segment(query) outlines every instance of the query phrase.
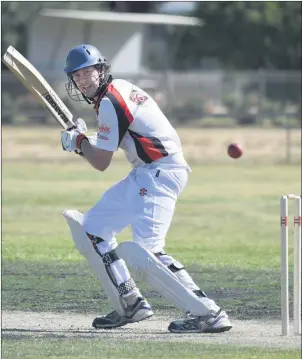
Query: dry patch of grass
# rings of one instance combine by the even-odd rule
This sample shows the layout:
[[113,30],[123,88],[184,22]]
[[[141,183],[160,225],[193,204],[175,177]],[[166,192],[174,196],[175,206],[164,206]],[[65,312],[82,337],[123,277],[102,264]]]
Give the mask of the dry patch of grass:
[[[229,144],[233,142],[238,143],[244,148],[244,155],[240,160],[241,162],[266,163],[282,163],[286,161],[287,151],[290,150],[291,158],[293,163],[298,163],[301,159],[301,130],[297,129],[291,131],[291,141],[287,145],[287,140],[286,131],[281,129],[240,128],[228,129],[182,129],[178,130],[183,144],[184,150],[188,158],[198,163],[203,163],[212,162],[216,163],[225,162],[234,162],[234,160],[229,158],[226,153],[226,149]],[[286,148],[290,145],[290,149]]]
[[[226,149],[229,143],[234,142],[241,144],[244,149],[244,156],[240,159],[240,163],[270,164],[285,163],[289,153],[292,163],[300,163],[301,159],[301,129],[296,129],[291,131],[288,137],[285,130],[279,129],[244,128],[222,129],[178,128],[178,131],[183,145],[183,149],[187,159],[193,163],[232,163],[235,161],[229,158],[226,152]],[[62,151],[60,141],[60,131],[58,128],[38,127],[25,128],[15,127],[3,127],[2,132],[2,155],[4,160],[52,160],[56,159],[69,161],[78,159],[77,155],[71,156],[67,153]],[[119,150],[116,155],[117,159],[123,158],[123,151]]]

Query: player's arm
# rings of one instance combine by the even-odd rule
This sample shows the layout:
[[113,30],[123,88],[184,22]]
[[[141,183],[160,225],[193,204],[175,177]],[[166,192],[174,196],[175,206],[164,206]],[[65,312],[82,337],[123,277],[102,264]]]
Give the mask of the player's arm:
[[[110,164],[114,152],[118,150],[118,149],[122,134],[119,124],[118,118],[114,107],[111,101],[107,97],[101,101],[99,109],[98,120],[99,131],[97,134],[97,139],[91,143],[85,134],[87,129],[85,123],[80,122],[76,122],[76,128],[69,130],[63,131],[61,138],[63,148],[68,151],[73,151],[82,152],[87,161],[96,169],[104,172]],[[127,129],[123,129],[123,136],[126,130]]]
[[84,155],[93,166],[101,171],[103,171],[109,166],[114,152],[117,151],[121,140],[121,136],[123,136],[127,129],[121,129],[117,114],[115,108],[112,103],[108,98],[104,98],[101,102],[99,108],[98,119],[97,117],[98,125],[98,130],[96,143],[95,147],[90,145],[87,140],[83,141],[82,150]]
[[81,143],[81,150],[83,154],[89,163],[96,169],[103,172],[104,171],[109,167],[113,155],[113,151],[109,151],[107,150],[101,149],[91,144],[87,138],[84,138]]
[[76,119],[74,127],[61,132],[61,141],[63,149],[70,152],[74,151],[79,154],[83,155],[86,159],[94,168],[98,170],[103,171],[109,166],[113,155],[113,151],[101,149],[96,146],[97,142],[96,138],[93,136],[86,136],[87,128],[85,122],[81,119]]

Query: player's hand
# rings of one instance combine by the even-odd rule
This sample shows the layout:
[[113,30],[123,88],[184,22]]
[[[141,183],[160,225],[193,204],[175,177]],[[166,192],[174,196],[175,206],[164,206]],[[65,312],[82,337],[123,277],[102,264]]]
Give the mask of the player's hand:
[[80,131],[82,133],[86,133],[87,131],[87,127],[85,122],[82,118],[78,118],[75,122],[76,129]]
[[80,118],[75,121],[75,127],[72,128],[61,132],[61,141],[63,149],[64,150],[71,152],[77,150],[81,151],[80,146],[83,139],[86,138],[85,133],[87,131],[87,127],[85,121]]

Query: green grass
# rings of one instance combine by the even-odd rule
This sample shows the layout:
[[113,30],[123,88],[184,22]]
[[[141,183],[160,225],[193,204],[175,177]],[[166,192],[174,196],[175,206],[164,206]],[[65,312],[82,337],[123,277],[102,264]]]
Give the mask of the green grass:
[[[96,283],[96,279],[84,262],[77,263],[43,262],[9,261],[5,260],[3,264],[2,308],[12,310],[47,311],[53,311],[57,312],[70,311],[85,313],[105,312],[109,310],[105,294]],[[188,269],[195,279],[207,293],[210,297],[218,301],[228,312],[234,318],[246,319],[263,317],[274,318],[280,315],[279,290],[279,274],[273,271],[240,271],[226,267],[222,269],[198,266],[189,266]],[[170,303],[162,299],[157,293],[138,281],[143,294],[147,296],[157,312],[164,314],[167,310],[170,314],[178,312]]]
[[[194,166],[187,188],[179,199],[174,219],[167,238],[167,251],[178,256],[187,265],[198,264],[217,267],[229,266],[244,269],[277,269],[279,265],[279,197],[285,193],[299,193],[299,168],[295,166],[249,167],[223,166]],[[36,164],[32,163],[3,163],[3,193],[2,197],[3,213],[3,255],[5,259],[33,261],[55,261],[64,259],[64,261],[78,261],[81,257],[73,247],[68,228],[61,214],[65,208],[76,208],[82,211],[88,210],[97,200],[106,188],[127,173],[128,167],[117,164],[103,174],[89,169],[88,165],[59,163]],[[127,230],[120,236],[120,240],[131,239],[131,233]]]
[[[51,339],[33,339],[24,338],[21,341],[19,337],[17,340],[9,339],[2,340],[2,350],[3,358],[8,359],[39,359],[43,358],[53,359],[58,358],[62,359],[111,358],[129,359],[138,358],[159,359],[186,358],[195,359],[199,358],[208,359],[234,359],[259,359],[296,359],[300,358],[300,354],[298,350],[281,350],[262,348],[243,348],[239,346],[228,346],[224,345],[216,346],[199,343],[189,342],[166,343],[155,341],[141,342],[127,341],[117,341],[113,343],[108,342],[97,339],[69,339],[65,338]],[[15,344],[18,339],[18,345]]]
[[[185,264],[195,279],[208,294],[222,305],[235,317],[244,318],[264,316],[273,317],[279,316],[279,271],[280,255],[279,232],[279,195],[289,192],[299,193],[299,168],[295,166],[250,167],[225,165],[221,166],[194,166],[187,188],[180,197],[173,222],[167,237],[166,250]],[[78,310],[93,311],[96,306],[101,310],[107,309],[104,293],[95,286],[95,278],[74,246],[67,226],[61,214],[65,207],[86,211],[112,183],[128,173],[129,168],[116,163],[104,174],[89,169],[88,164],[78,161],[72,164],[57,162],[40,163],[28,162],[6,162],[3,166],[3,208],[2,212],[3,226],[2,252],[3,256],[3,308],[14,310]],[[162,301],[158,295],[142,284],[142,288],[157,308],[173,310],[171,305]],[[131,232],[127,228],[119,237],[120,241],[131,239]],[[290,241],[290,253],[293,254],[292,241]]]

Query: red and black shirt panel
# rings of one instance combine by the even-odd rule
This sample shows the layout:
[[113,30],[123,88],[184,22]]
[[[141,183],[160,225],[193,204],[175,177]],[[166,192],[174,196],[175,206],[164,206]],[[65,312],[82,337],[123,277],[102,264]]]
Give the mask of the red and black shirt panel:
[[146,137],[128,129],[128,131],[133,140],[134,141],[137,153],[140,159],[146,163],[150,163],[161,158],[168,156],[169,154],[159,139],[155,137]]
[[118,122],[118,128],[119,134],[118,147],[121,142],[127,131],[131,137],[133,139],[138,157],[145,163],[150,163],[161,158],[165,157],[169,155],[161,141],[158,138],[150,136],[144,136],[134,131],[128,129],[134,120],[133,116],[125,101],[118,90],[111,83],[107,89],[105,95],[111,102],[115,110],[117,116]]
[[119,146],[124,136],[134,119],[126,103],[120,94],[114,87],[112,84],[110,84],[106,93],[106,97],[108,97],[111,102],[112,103],[117,115],[118,121],[119,135],[119,139],[118,144]]

